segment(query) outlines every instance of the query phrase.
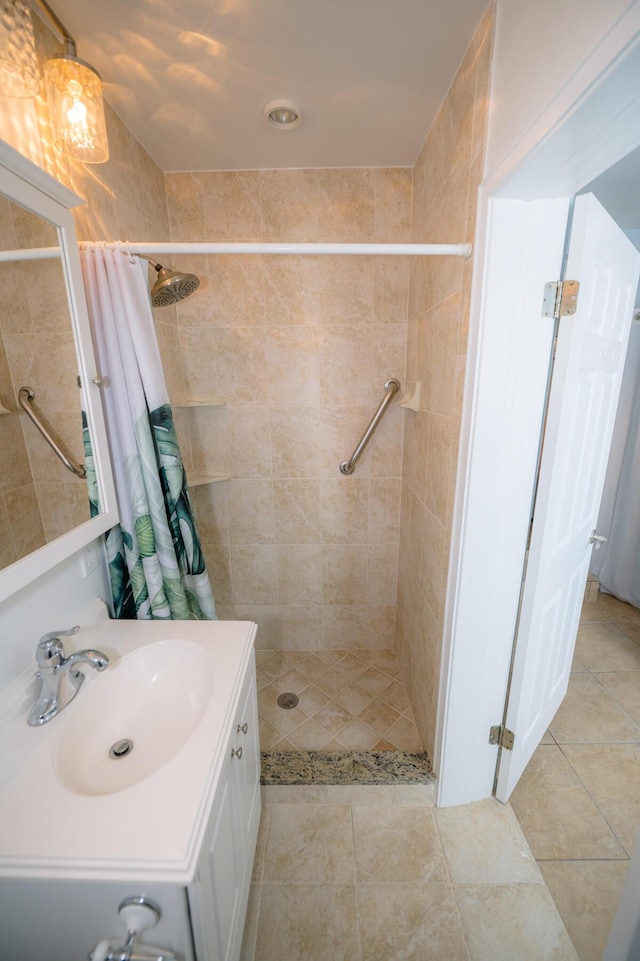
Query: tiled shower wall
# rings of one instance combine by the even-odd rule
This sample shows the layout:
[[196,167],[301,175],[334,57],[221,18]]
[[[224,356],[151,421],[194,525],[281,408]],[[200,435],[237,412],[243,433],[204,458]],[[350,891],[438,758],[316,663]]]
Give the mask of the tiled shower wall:
[[[413,261],[410,279],[407,378],[422,381],[421,409],[415,416],[407,413],[405,423],[398,607],[396,644],[422,742],[433,755],[443,634],[445,599],[467,343],[472,259],[426,258]],[[412,238],[414,242],[461,242],[474,240],[477,193],[483,170],[493,15],[491,7],[479,26],[456,77],[424,145],[413,172]]]
[[[278,648],[392,647],[394,638],[400,508],[403,413],[392,407],[351,478],[339,474],[339,462],[348,458],[381,398],[386,379],[396,375],[404,385],[409,264],[405,258],[247,256],[185,257],[173,258],[178,267],[199,273],[204,288],[177,308],[179,351],[168,377],[174,393],[197,399],[217,394],[227,397],[228,406],[178,412],[188,470],[226,470],[232,479],[194,489],[199,525],[220,617],[257,620],[259,646]],[[403,242],[410,238],[411,173],[404,169],[339,169],[166,175],[172,240]]]

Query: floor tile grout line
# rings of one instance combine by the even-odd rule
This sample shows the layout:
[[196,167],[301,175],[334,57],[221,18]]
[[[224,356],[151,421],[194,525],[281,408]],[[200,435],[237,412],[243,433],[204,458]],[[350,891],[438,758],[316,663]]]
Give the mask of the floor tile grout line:
[[445,847],[439,825],[437,814],[437,809],[434,807],[432,811],[433,822],[440,846],[450,888],[452,899],[459,928],[467,955],[468,961],[473,958],[470,942],[463,922],[457,897],[456,896],[456,886],[453,878],[451,866],[447,857]]
[[[316,887],[322,889],[333,887],[352,887],[355,889],[358,885],[355,881],[321,881],[315,880],[313,881],[281,879],[283,880],[269,880],[262,882],[262,886],[275,887]],[[405,882],[388,882],[400,884]]]
[[[583,665],[587,673],[598,673],[593,671],[593,669],[588,668],[583,659],[584,656],[577,652],[578,645],[580,641],[579,632],[576,641],[576,646],[574,650],[574,655]],[[610,626],[615,627],[620,633],[624,639],[630,642],[637,648],[640,654],[640,642],[635,640],[616,625],[611,624]],[[575,671],[574,673],[582,673],[584,672]],[[640,670],[640,665],[635,670]],[[594,625],[600,622],[593,622]],[[613,641],[614,639],[610,638],[609,640]],[[614,638],[617,640],[620,638]]]
[[619,706],[629,719],[638,729],[640,734],[640,724],[631,715],[628,711],[606,687],[602,682],[598,676],[598,674],[610,673],[623,674],[634,674],[639,672],[629,671],[619,671],[615,672],[590,672],[596,681],[600,686],[613,701],[613,702]]
[[271,813],[270,804],[261,804],[261,823],[264,817],[266,821],[264,843],[262,853],[262,863],[260,873],[260,880],[255,882],[258,887],[258,901],[255,924],[255,935],[249,961],[254,961],[258,943],[258,939],[262,910],[262,899],[264,879],[271,831]]
[[599,675],[619,674],[640,675],[640,666],[637,670],[616,668],[618,669],[600,670],[594,670],[590,671],[586,668],[584,672],[572,672],[575,673],[591,673],[595,678]]
[[603,857],[592,857],[588,858],[570,857],[562,857],[554,858],[550,857],[540,858],[535,858],[536,862],[541,863],[569,862],[574,863],[591,862],[604,863],[622,863],[632,860],[625,850],[625,856],[616,858],[612,857],[607,858]]
[[[252,882],[252,883],[257,891],[257,904],[255,907],[255,929],[253,933],[252,943],[247,961],[254,961],[258,944],[258,937],[261,911],[262,909],[262,900],[263,882]],[[245,920],[245,927],[246,925],[246,918]]]
[[[631,624],[637,627],[640,627],[640,618],[622,618],[615,616],[615,619],[610,615],[601,610],[600,612],[601,616],[605,618],[606,621],[623,632],[631,640],[637,643],[624,629],[621,625],[625,623]],[[597,623],[597,621],[593,622],[585,622],[588,623]]]
[[562,745],[558,744],[559,749],[576,777],[598,812],[620,846],[627,856],[630,856],[625,846],[598,803],[595,798],[584,783],[582,779],[569,758],[564,751]]
[[351,835],[353,859],[354,893],[356,915],[355,922],[358,956],[362,960],[362,943],[360,923],[360,909],[357,886],[358,882],[358,871],[356,853],[356,848],[355,827],[353,811],[353,804],[349,802],[349,813],[351,828]]
[[356,882],[354,896],[355,894],[355,903],[356,913],[355,922],[358,953],[358,958],[362,961],[363,957],[361,924],[361,906],[359,892],[360,885]]
[[601,673],[605,674],[610,673],[629,673],[633,674],[640,673],[640,662],[637,670],[633,670],[624,668],[620,668],[607,670],[597,670],[587,667],[584,661],[579,655],[575,655],[583,666],[584,670],[570,670],[570,677],[575,676],[579,676],[584,674],[588,674],[597,680],[597,675]]
[[438,822],[438,818],[435,807],[432,813],[433,823],[440,847],[441,854],[446,868],[448,878],[451,885],[454,883],[450,865],[447,857],[444,843]]
[[611,701],[620,708],[634,727],[638,728],[639,734],[638,741],[617,741],[609,739],[604,741],[595,742],[589,741],[561,742],[564,743],[587,744],[590,743],[600,744],[617,743],[640,743],[640,725],[618,701],[612,693],[602,684],[597,675],[599,673],[615,673],[622,674],[639,672],[629,671],[594,672],[588,669],[584,672],[572,672],[578,675],[586,673],[589,674]]
[[[274,879],[252,884],[259,887],[316,887],[320,888],[333,887],[340,887],[369,888],[382,886],[404,888],[409,886],[418,888],[439,885],[445,886],[454,891],[458,888],[506,888],[521,887],[545,888],[549,890],[544,879],[540,881],[523,880],[495,882],[491,881],[458,881],[426,879],[416,881],[405,879],[401,880],[343,881],[337,881]],[[624,858],[611,863],[625,863]]]
[[555,743],[560,747],[565,746],[569,747],[573,746],[590,747],[602,747],[610,745],[636,745],[640,744],[640,739],[622,740],[616,740],[612,739],[600,741],[588,740],[559,740],[556,736]]

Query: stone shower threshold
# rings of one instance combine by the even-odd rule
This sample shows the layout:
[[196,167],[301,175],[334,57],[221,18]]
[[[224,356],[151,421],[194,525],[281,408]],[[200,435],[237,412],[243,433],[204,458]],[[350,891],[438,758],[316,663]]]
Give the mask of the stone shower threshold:
[[334,785],[359,784],[382,785],[405,784],[425,784],[435,780],[430,759],[426,752],[417,753],[390,750],[377,752],[365,751],[324,752],[318,751],[282,752],[274,751],[261,753],[261,784],[266,785]]

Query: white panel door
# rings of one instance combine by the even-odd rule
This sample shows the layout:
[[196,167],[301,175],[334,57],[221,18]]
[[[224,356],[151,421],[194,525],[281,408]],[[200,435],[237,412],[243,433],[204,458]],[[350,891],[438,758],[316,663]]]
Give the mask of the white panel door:
[[540,469],[539,483],[525,578],[505,726],[516,734],[513,750],[500,750],[496,796],[506,802],[566,693],[592,546],[589,539],[596,523],[604,481],[640,267],[640,255],[592,194],[576,198],[565,277],[581,282],[576,315],[561,318]]

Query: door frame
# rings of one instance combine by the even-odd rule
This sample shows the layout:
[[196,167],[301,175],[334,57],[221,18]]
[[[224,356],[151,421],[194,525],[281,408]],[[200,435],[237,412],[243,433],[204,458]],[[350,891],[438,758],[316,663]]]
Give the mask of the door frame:
[[540,315],[543,283],[559,278],[569,198],[640,143],[640,9],[634,8],[635,23],[621,22],[605,44],[593,51],[575,75],[573,83],[561,89],[533,129],[485,181],[479,191],[467,361],[444,625],[434,766],[437,774],[437,805],[446,807],[491,796],[498,748],[488,745],[489,726],[501,723],[520,591],[538,448],[547,365],[541,359],[549,348],[548,326]]

